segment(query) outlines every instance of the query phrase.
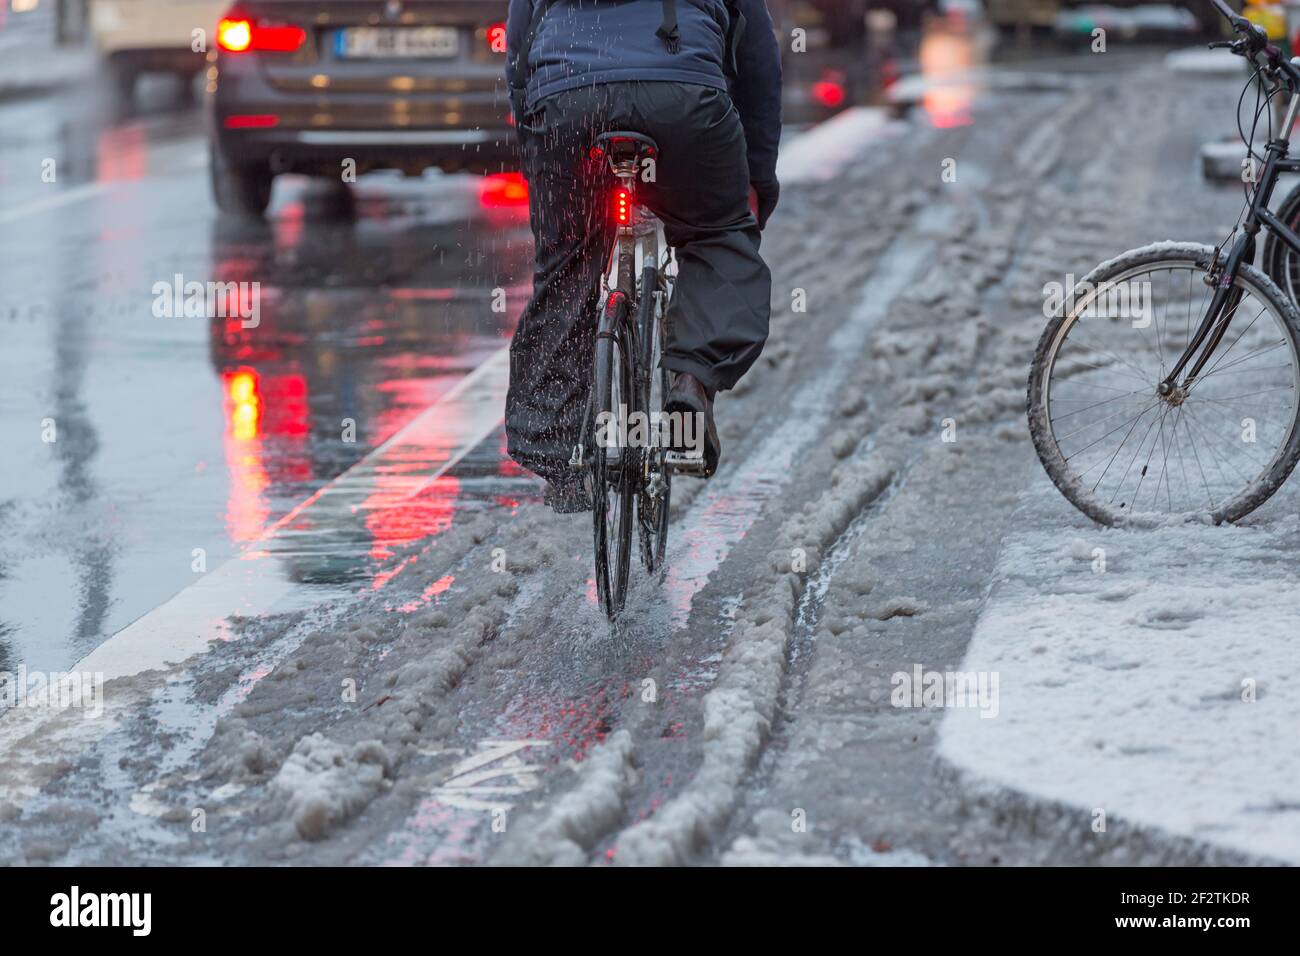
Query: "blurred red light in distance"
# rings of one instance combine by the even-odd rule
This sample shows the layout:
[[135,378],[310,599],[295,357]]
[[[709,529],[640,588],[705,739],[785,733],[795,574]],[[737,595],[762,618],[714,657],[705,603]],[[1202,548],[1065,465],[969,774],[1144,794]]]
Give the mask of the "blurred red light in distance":
[[220,48],[228,52],[242,52],[248,50],[251,45],[252,26],[249,20],[243,19],[222,18],[217,25],[217,43]]
[[234,53],[250,51],[279,52],[293,52],[301,48],[306,39],[305,30],[299,26],[289,25],[261,25],[242,17],[223,18],[217,25],[217,42],[220,49]]
[[274,114],[237,114],[226,117],[224,124],[226,128],[236,129],[243,128],[267,128],[277,126],[280,118]]
[[290,52],[298,50],[305,42],[306,36],[303,28],[291,25],[273,26],[263,26],[254,24],[252,34],[252,48],[259,51]]
[[845,90],[842,84],[831,80],[821,80],[812,85],[811,92],[814,99],[822,106],[828,108],[834,108],[844,104],[846,97]]
[[494,53],[503,54],[507,52],[506,23],[496,23],[488,27],[487,32],[487,38],[490,50]]
[[480,203],[487,207],[509,207],[526,206],[528,202],[528,187],[526,181],[521,173],[504,173],[484,176],[480,188]]

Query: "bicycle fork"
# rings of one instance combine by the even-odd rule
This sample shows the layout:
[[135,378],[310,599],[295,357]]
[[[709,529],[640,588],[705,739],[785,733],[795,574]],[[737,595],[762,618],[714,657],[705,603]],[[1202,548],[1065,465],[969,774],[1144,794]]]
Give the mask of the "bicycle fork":
[[[1212,263],[1205,282],[1214,286],[1215,291],[1205,314],[1187,346],[1157,388],[1158,394],[1172,405],[1180,405],[1221,342],[1244,294],[1234,283],[1241,264],[1253,258],[1261,223],[1300,247],[1300,238],[1267,208],[1283,165],[1294,166],[1288,160],[1290,138],[1300,112],[1300,95],[1292,95],[1283,123],[1281,136],[1269,141],[1266,148],[1267,157],[1243,227],[1243,234],[1234,245],[1220,269],[1217,262]],[[1179,381],[1185,369],[1187,374]]]

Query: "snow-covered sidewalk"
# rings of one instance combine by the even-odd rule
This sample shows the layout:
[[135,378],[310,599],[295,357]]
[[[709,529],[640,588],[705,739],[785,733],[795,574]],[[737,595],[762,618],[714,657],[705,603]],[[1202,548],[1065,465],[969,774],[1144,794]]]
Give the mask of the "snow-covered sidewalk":
[[1000,691],[996,718],[986,720],[977,709],[953,708],[946,712],[939,745],[941,755],[965,771],[1040,798],[1079,808],[1079,827],[1105,841],[1103,822],[1138,825],[1262,858],[1300,864],[1300,727],[1291,691],[1300,684],[1300,518],[1295,480],[1244,526],[1186,526],[1147,530],[1100,529],[1075,516],[1044,478],[1026,491],[1001,550],[992,590],[961,668],[966,672],[996,674]]

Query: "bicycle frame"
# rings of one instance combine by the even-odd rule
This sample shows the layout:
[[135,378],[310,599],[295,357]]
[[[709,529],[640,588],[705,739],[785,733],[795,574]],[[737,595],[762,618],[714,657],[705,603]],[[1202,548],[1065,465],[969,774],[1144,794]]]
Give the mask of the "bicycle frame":
[[[1300,236],[1267,208],[1282,173],[1300,173],[1300,160],[1289,157],[1289,142],[1300,111],[1300,92],[1291,96],[1280,136],[1267,142],[1265,163],[1242,225],[1243,232],[1226,256],[1221,269],[1214,265],[1206,281],[1215,283],[1215,293],[1202,320],[1185,349],[1158,387],[1159,394],[1167,399],[1185,395],[1219,345],[1230,324],[1241,296],[1234,284],[1240,265],[1254,256],[1256,238],[1261,227],[1269,230],[1294,251],[1300,254]],[[1178,380],[1186,368],[1187,374],[1180,384]]]

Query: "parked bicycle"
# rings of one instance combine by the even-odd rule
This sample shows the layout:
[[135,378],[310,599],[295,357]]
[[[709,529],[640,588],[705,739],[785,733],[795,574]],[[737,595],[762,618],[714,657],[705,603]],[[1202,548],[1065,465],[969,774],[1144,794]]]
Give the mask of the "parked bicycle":
[[[1268,139],[1260,172],[1236,228],[1220,246],[1164,242],[1132,250],[1098,266],[1067,294],[1039,341],[1030,372],[1027,401],[1030,432],[1040,460],[1060,492],[1086,515],[1103,524],[1181,520],[1237,521],[1265,502],[1290,475],[1300,454],[1300,316],[1294,298],[1300,287],[1300,237],[1290,224],[1300,219],[1300,189],[1293,193],[1278,216],[1267,208],[1281,173],[1300,172],[1300,160],[1289,158],[1289,141],[1300,107],[1300,60],[1290,61],[1270,44],[1264,31],[1233,12],[1222,0],[1211,0],[1239,37],[1210,44],[1247,58],[1262,89],[1255,126],[1280,91],[1292,97],[1279,135]],[[1263,270],[1251,264],[1261,228],[1267,234]],[[1246,144],[1253,150],[1254,127]]]

